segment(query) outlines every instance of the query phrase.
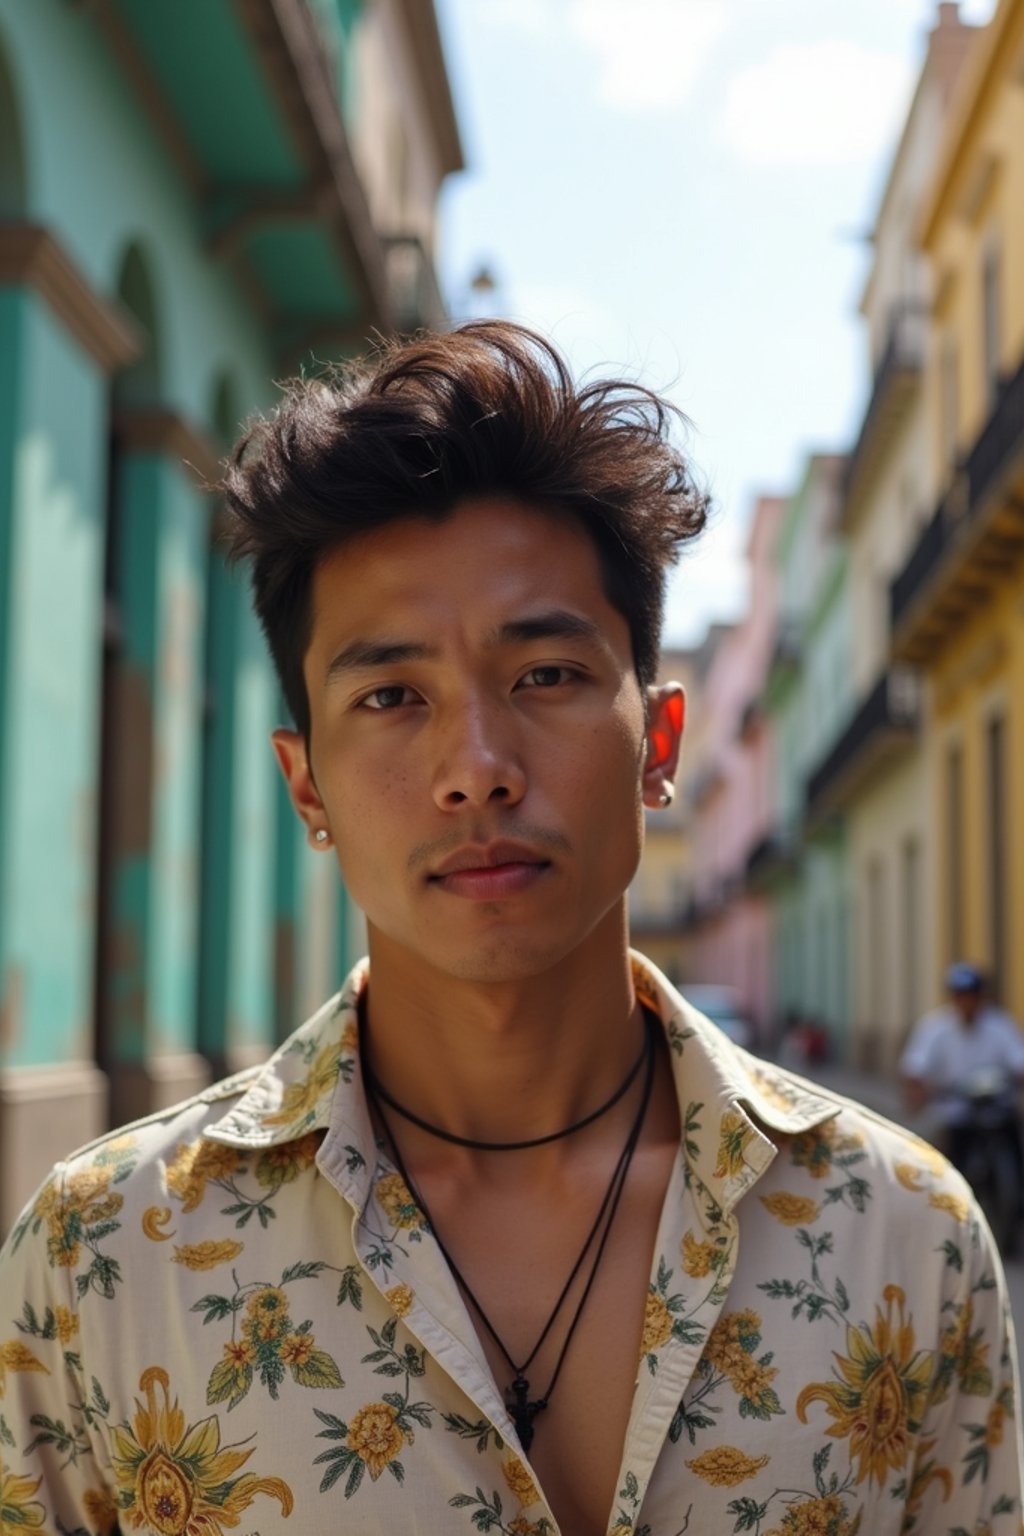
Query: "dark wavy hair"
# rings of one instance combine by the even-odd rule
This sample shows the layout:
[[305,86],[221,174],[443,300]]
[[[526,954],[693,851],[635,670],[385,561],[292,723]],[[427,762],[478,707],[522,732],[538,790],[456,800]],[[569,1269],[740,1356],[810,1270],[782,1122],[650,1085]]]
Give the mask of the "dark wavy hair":
[[683,545],[703,530],[709,506],[670,430],[686,419],[656,393],[621,379],[576,384],[559,352],[538,334],[509,322],[489,321],[382,347],[378,353],[314,379],[293,381],[273,415],[249,423],[229,462],[222,484],[228,558],[251,560],[255,604],[294,724],[309,740],[310,718],[302,665],[311,637],[311,579],[318,562],[348,539],[405,517],[445,518],[465,498],[507,493],[535,507],[574,514],[597,547],[606,597],[629,623],[637,678],[643,686],[656,678],[667,573]]

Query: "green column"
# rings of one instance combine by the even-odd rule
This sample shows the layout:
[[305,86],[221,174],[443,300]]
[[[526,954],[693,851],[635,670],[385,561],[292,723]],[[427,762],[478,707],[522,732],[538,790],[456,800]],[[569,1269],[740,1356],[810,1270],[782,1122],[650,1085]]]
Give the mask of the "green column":
[[185,1096],[204,1084],[209,1072],[195,1049],[198,799],[201,717],[200,638],[204,598],[206,509],[187,471],[173,456],[149,449],[118,454],[111,503],[116,506],[113,586],[119,634],[109,708],[114,711],[112,738],[107,752],[109,845],[102,851],[110,861],[104,988],[107,1013],[103,1040],[111,1079],[115,1119],[133,1118]]
[[241,610],[237,669],[234,677],[235,755],[232,774],[234,838],[230,891],[231,921],[227,1043],[229,1062],[241,1065],[266,1055],[274,1039],[274,974],[273,953],[275,837],[275,777],[278,772],[268,737],[277,722],[277,690],[260,628],[248,601]]
[[0,762],[0,959],[6,1015],[0,1055],[5,1064],[61,1063],[90,1057],[97,731],[96,710],[100,658],[102,534],[106,380],[32,292],[0,288],[0,534],[4,547]]
[[200,1049],[218,1072],[226,1068],[226,1035],[229,1001],[229,953],[231,925],[232,864],[236,839],[232,805],[232,780],[236,746],[236,716],[234,708],[234,679],[237,666],[240,613],[244,597],[237,578],[228,570],[216,549],[209,552],[205,638],[204,728],[203,732],[198,993],[198,1040]]
[[202,802],[199,997],[199,1046],[216,1071],[231,1070],[269,1055],[275,1036],[275,924],[278,832],[277,771],[268,737],[277,721],[277,688],[243,577],[228,570],[218,552],[210,552],[206,641],[206,704]]
[[105,1124],[105,1082],[91,1062],[95,890],[96,704],[99,684],[106,379],[32,289],[0,285],[0,1231],[7,1225],[52,1161],[56,1124],[65,1151],[99,1132]]

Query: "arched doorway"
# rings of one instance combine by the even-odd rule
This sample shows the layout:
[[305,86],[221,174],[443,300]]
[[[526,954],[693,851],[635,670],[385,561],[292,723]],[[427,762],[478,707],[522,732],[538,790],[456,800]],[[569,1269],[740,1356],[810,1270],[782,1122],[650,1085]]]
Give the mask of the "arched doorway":
[[130,640],[131,616],[146,607],[152,561],[146,553],[150,530],[133,526],[127,516],[130,466],[117,425],[123,413],[156,405],[161,393],[160,327],[154,284],[144,250],[134,242],[121,259],[116,298],[136,323],[144,344],[135,362],[112,378],[110,401],[109,451],[103,572],[103,604],[94,1036],[96,1062],[109,1074],[116,1103],[116,1065],[129,1062],[144,1049],[141,1025],[145,1012],[145,941],[148,917],[148,858],[151,832],[153,735],[150,696]]
[[2,36],[0,36],[0,219],[16,219],[24,216],[28,201],[27,190],[28,178],[17,98],[13,73],[7,61]]

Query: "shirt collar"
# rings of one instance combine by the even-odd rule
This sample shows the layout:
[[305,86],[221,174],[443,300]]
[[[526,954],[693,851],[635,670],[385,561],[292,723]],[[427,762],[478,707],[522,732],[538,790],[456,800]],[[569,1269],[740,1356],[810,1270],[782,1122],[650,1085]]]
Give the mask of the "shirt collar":
[[[631,951],[634,987],[638,996],[659,1018],[668,1042],[679,1105],[683,1151],[688,1167],[726,1213],[772,1161],[777,1149],[772,1133],[798,1135],[837,1115],[840,1106],[805,1083],[740,1049],[683,998],[648,960]],[[349,1169],[354,1173],[375,1161],[375,1144],[358,1064],[358,1000],[369,978],[369,963],[364,959],[353,969],[340,992],[307,1021],[275,1052],[231,1109],[205,1132],[211,1139],[242,1148],[263,1148],[283,1144],[334,1125],[343,1139]],[[356,1177],[350,1192],[356,1198],[364,1193],[364,1179]]]

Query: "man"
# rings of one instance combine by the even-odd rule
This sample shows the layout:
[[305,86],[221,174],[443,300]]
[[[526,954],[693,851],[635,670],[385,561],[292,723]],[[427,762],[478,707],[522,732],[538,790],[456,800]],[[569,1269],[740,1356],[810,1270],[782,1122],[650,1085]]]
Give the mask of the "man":
[[759,1536],[1020,1529],[1019,1439],[1003,1277],[962,1181],[925,1145],[737,1049],[627,947],[625,892],[640,855],[644,814],[670,801],[683,722],[682,690],[654,682],[666,569],[706,513],[657,399],[627,384],[575,386],[554,350],[515,326],[487,323],[413,343],[331,383],[301,385],[242,443],[226,482],[235,553],[253,560],[255,598],[295,723],[273,745],[312,846],[333,854],[368,923],[369,961],[270,1061],[63,1163],[16,1226],[2,1268],[4,1529],[186,1533],[327,1532],[602,1536],[753,1531]]
[[972,1086],[982,1078],[1002,1084],[1000,1095],[1005,1116],[1000,1131],[1010,1151],[1020,1184],[1022,1168],[1015,1100],[1024,1081],[1024,1036],[1011,1017],[986,999],[985,977],[975,966],[960,961],[950,966],[945,976],[949,1003],[926,1014],[916,1026],[899,1063],[909,1110],[916,1114],[928,1104],[946,1139],[946,1151],[956,1166],[962,1167],[973,1130]]

